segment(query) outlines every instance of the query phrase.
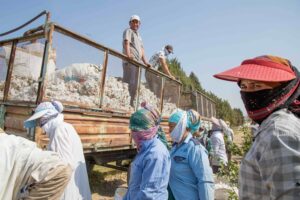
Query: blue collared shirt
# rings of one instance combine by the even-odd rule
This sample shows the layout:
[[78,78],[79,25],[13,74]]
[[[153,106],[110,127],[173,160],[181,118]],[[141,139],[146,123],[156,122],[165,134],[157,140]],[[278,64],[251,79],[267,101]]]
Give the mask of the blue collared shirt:
[[174,195],[175,199],[182,200],[214,200],[214,183],[212,171],[211,166],[210,168],[207,152],[203,146],[199,143],[192,139],[192,135],[190,133],[182,143],[178,145],[174,145],[171,151],[171,169],[170,180],[169,184]]
[[127,193],[124,198],[124,200],[168,200],[168,193],[167,188],[169,180],[171,162],[169,153],[167,149],[163,143],[156,137],[152,139],[142,142],[140,152],[136,156],[134,160],[131,165],[130,179]]

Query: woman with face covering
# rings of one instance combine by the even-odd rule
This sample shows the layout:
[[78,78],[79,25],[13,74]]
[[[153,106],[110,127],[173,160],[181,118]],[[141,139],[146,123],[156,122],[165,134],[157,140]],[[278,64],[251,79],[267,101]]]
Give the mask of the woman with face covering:
[[192,134],[200,129],[200,115],[194,110],[185,111],[178,109],[169,117],[169,127],[171,134],[171,138],[174,143],[170,153],[171,155],[171,169],[169,185],[173,195],[176,200],[186,200],[190,199],[193,200],[197,199],[204,200],[214,200],[214,182],[211,168],[209,165],[208,155],[206,149],[195,139],[193,139]]
[[274,56],[262,56],[243,61],[240,66],[231,69],[213,76],[217,78],[229,81],[237,82],[240,89],[241,97],[243,101],[249,117],[255,122],[260,125],[254,134],[254,141],[250,149],[242,161],[240,169],[239,188],[239,199],[299,199],[300,195],[300,114],[300,103],[299,98],[300,90],[299,86],[300,80],[298,69],[292,65],[290,61],[286,59]]
[[67,186],[61,199],[68,200],[72,199],[81,200],[91,200],[91,195],[89,185],[82,144],[80,138],[75,130],[71,124],[64,122],[64,117],[62,113],[63,109],[63,105],[58,101],[51,102],[44,102],[38,105],[33,116],[32,116],[23,123],[26,128],[33,128],[36,126],[40,126],[49,138],[48,150],[52,151],[57,152],[62,159],[71,165],[72,169],[72,173],[71,178]]
[[158,134],[162,130],[159,125],[160,121],[160,114],[158,110],[143,102],[141,109],[132,114],[130,121],[130,126],[132,137],[136,145],[137,145],[138,153],[131,165],[130,179],[128,186],[128,190],[124,198],[126,200],[164,200],[168,199],[168,194],[167,187],[169,179],[171,161],[169,153],[164,143],[159,139]]
[[222,164],[227,165],[228,161],[227,155],[226,153],[226,149],[224,137],[225,124],[227,128],[227,126],[223,120],[212,117],[211,119],[212,123],[211,135],[210,139],[212,148],[211,157],[211,163],[213,171],[213,173],[217,173],[219,170]]

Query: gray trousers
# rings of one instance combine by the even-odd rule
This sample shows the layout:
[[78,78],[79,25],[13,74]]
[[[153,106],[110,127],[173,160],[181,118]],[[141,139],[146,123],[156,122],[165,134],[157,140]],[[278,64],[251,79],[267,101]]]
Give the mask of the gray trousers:
[[138,84],[138,76],[139,70],[136,66],[129,63],[123,63],[123,82],[124,82],[128,84],[129,91],[130,97],[131,95],[130,105],[133,106],[133,104],[137,90]]

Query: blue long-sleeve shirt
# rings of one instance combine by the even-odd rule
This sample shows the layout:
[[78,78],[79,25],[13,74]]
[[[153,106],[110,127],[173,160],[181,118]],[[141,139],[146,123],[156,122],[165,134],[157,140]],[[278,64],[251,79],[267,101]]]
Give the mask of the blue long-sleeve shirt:
[[156,137],[152,139],[142,142],[140,152],[136,156],[134,160],[131,165],[130,181],[129,182],[128,190],[123,200],[168,200],[168,193],[167,188],[169,179],[171,162],[169,153],[167,149],[161,141]]
[[171,151],[171,169],[169,185],[176,200],[214,200],[214,183],[212,171],[211,166],[210,168],[207,152],[203,146],[198,142],[192,139],[192,135],[190,133],[183,142],[179,145],[174,145]]

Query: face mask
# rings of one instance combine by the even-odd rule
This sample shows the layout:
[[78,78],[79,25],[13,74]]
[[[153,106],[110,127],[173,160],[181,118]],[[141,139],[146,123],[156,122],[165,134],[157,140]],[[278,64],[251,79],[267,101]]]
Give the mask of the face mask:
[[164,49],[164,52],[167,57],[170,53],[167,49]]
[[[244,103],[246,109],[250,118],[256,122],[260,124],[269,114],[273,112],[273,110],[277,108],[275,107],[271,108],[273,109],[267,110],[269,109],[266,110],[267,107],[273,104],[276,105],[276,104],[280,99],[280,98],[288,92],[288,90],[285,90],[286,84],[283,84],[275,88],[271,89],[269,89],[261,90],[253,92],[247,92],[241,91],[241,97]],[[255,113],[261,113],[259,118],[255,117]],[[265,109],[265,111],[262,110]]]
[[265,107],[271,103],[272,101],[273,100],[269,98],[272,98],[272,90],[268,89],[266,90],[262,90],[254,92],[245,92],[241,91],[241,96],[246,109],[248,111],[258,110],[259,109]]
[[134,141],[134,143],[135,143],[137,147],[137,150],[139,153],[141,145],[141,140],[138,140],[137,133],[132,133],[132,137]]
[[45,124],[41,127],[44,132],[45,132],[48,137],[49,137],[50,128],[50,124],[48,123]]

